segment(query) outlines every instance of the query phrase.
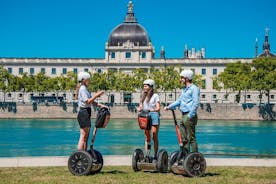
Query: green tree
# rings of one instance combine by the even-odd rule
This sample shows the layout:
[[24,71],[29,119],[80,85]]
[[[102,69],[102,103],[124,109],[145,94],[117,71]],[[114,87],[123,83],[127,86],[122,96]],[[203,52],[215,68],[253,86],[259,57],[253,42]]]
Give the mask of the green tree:
[[266,94],[268,99],[267,100],[269,104],[270,102],[270,92],[272,89],[276,89],[276,59],[274,58],[258,58],[252,61],[252,89],[257,90],[259,91],[260,95],[260,102],[261,104],[262,95],[265,94]]
[[250,64],[246,63],[242,63],[239,61],[235,63],[230,63],[226,65],[226,67],[223,72],[222,72],[218,75],[219,76],[214,78],[214,88],[220,90],[222,87],[220,84],[223,84],[223,87],[226,91],[238,91],[237,97],[236,100],[239,104],[240,100],[241,94],[241,91],[248,91],[251,87],[251,79],[250,81],[251,75],[251,69]]

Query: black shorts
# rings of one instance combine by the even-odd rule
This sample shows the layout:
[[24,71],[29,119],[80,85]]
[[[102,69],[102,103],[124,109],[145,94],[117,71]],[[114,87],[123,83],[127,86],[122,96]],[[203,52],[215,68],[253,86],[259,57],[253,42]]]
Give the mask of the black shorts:
[[88,108],[80,108],[77,118],[80,128],[86,128],[91,127],[91,109],[90,107]]

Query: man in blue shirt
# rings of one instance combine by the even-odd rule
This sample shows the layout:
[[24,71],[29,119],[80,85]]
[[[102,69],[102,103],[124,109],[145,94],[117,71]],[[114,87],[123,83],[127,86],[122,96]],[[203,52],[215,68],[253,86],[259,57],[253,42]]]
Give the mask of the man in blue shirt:
[[192,148],[192,152],[198,152],[198,148],[196,140],[195,129],[195,127],[197,123],[197,109],[199,105],[200,91],[200,90],[197,86],[193,84],[192,80],[194,76],[194,75],[193,71],[189,70],[183,70],[180,74],[181,78],[181,82],[184,86],[181,96],[174,102],[168,106],[164,108],[165,110],[174,109],[178,106],[180,111],[182,112],[182,122],[180,125],[180,129],[182,140],[183,140],[184,152],[189,153],[190,151],[190,144]]

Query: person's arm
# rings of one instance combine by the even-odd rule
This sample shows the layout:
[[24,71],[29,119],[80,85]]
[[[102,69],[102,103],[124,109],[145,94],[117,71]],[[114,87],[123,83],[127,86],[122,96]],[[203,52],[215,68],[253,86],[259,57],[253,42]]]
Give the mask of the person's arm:
[[188,114],[188,118],[190,119],[195,116],[197,109],[199,105],[200,89],[197,87],[196,86],[193,90],[192,95],[192,104],[190,112]]
[[[87,105],[88,104],[91,104],[96,105],[98,103],[95,102],[94,102],[96,98],[100,97],[104,92],[102,91],[97,92],[94,96],[93,94],[93,97],[86,100]],[[93,103],[97,103],[95,104]]]
[[159,112],[160,110],[160,99],[159,95],[156,95],[155,98],[155,107],[156,105],[155,109],[150,109],[151,112]]
[[181,95],[181,96],[174,102],[168,106],[164,107],[164,110],[173,110],[178,106],[179,106],[183,95],[183,91]]
[[138,112],[142,111],[143,107],[143,105],[140,101],[138,108],[137,106],[137,110]]

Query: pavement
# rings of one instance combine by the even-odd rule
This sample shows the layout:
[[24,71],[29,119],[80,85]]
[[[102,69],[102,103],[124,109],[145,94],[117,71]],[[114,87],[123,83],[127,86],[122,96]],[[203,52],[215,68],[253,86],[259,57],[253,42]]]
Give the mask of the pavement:
[[[46,157],[4,157],[0,158],[0,167],[33,167],[54,166],[67,166],[68,157],[62,156],[57,156],[49,157],[45,156]],[[260,167],[276,167],[276,159],[267,158],[206,158],[207,166],[239,166]],[[131,166],[132,155],[111,155],[109,156],[103,156],[105,166]]]

